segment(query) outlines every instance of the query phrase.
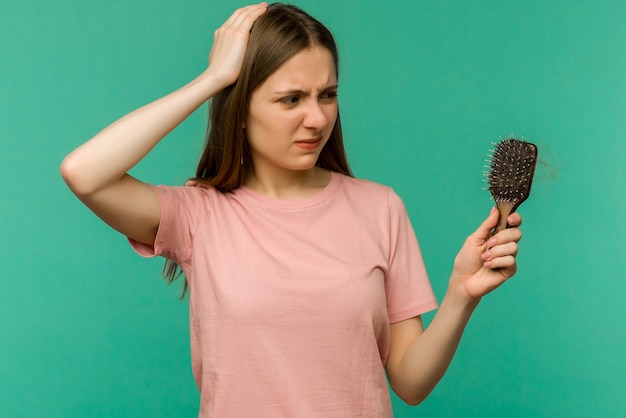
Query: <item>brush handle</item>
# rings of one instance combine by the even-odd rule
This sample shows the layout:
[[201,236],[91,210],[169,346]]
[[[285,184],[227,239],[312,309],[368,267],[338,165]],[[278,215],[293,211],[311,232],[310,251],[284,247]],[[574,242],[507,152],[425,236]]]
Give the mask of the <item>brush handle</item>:
[[516,201],[510,202],[497,202],[496,204],[500,214],[498,223],[493,233],[497,233],[509,227],[507,219],[515,210],[522,202]]

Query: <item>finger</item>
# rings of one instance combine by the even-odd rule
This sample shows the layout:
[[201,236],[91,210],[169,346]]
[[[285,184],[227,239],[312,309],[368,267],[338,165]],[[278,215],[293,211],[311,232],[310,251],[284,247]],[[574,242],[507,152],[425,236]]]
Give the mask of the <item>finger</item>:
[[498,222],[499,217],[499,213],[496,207],[492,207],[491,211],[489,215],[482,223],[474,233],[473,235],[479,239],[486,240],[489,236],[492,230],[494,229]]
[[503,257],[499,257],[495,259],[486,261],[483,263],[484,267],[492,269],[507,269],[507,276],[510,277],[514,275],[517,270],[517,265],[515,257],[511,255]]
[[213,69],[215,74],[219,74],[218,78],[223,80],[225,86],[235,82],[240,70],[252,26],[259,16],[267,10],[267,2],[244,7],[236,10],[223,25],[214,32],[214,39],[209,56],[209,67]]
[[245,14],[251,10],[253,10],[261,8],[267,8],[267,2],[261,2],[263,3],[253,4],[236,9],[224,23],[227,24],[231,24],[237,20],[242,14]]
[[259,16],[263,14],[267,9],[267,2],[256,4],[244,7],[236,10],[226,22],[225,24],[233,28],[239,28],[246,29],[249,31],[253,24]]
[[511,226],[517,227],[521,226],[522,222],[522,218],[520,214],[516,212],[516,213],[511,214],[507,219],[507,223]]
[[518,246],[516,242],[509,242],[505,244],[498,245],[489,249],[482,254],[481,255],[481,259],[484,261],[491,261],[503,257],[511,256],[515,257],[518,252]]
[[243,13],[244,13],[246,8],[254,7],[252,6],[247,6],[240,8],[236,9],[222,25],[223,28],[229,27],[233,25],[237,18]]
[[523,235],[521,230],[517,227],[512,227],[506,229],[499,232],[490,239],[488,243],[488,247],[492,248],[498,245],[504,244],[510,242],[519,242]]

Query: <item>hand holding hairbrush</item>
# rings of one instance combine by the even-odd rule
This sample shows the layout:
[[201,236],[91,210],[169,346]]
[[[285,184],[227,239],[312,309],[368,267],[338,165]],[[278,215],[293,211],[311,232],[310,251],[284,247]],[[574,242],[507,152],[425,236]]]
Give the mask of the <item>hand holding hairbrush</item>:
[[512,135],[509,139],[502,140],[495,144],[495,148],[491,152],[489,163],[489,169],[486,180],[488,184],[488,188],[495,202],[500,214],[499,222],[494,231],[496,233],[508,227],[507,222],[508,216],[516,210],[529,196],[538,155],[537,148],[534,144],[514,138]]

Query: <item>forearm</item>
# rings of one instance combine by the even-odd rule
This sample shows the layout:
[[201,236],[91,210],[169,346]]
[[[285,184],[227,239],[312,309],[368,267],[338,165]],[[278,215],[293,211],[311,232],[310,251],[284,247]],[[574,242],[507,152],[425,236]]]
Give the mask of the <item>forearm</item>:
[[516,272],[517,266],[515,258],[518,248],[517,244],[521,238],[519,227],[522,218],[517,214],[510,215],[507,221],[512,227],[493,235],[491,231],[498,224],[499,212],[493,208],[490,214],[474,233],[470,234],[455,259],[453,271],[446,295],[430,326],[424,331],[420,320],[413,319],[392,324],[391,334],[390,353],[387,363],[387,371],[391,385],[396,393],[409,404],[416,404],[425,399],[442,377],[452,360],[468,321],[481,298],[501,285]]
[[149,153],[154,146],[193,112],[221,89],[223,84],[207,70],[196,79],[179,89],[130,113],[113,123],[68,155],[63,162],[61,169],[63,177],[77,194],[87,194],[92,193],[119,179]]
[[431,392],[447,370],[455,354],[465,328],[479,301],[469,301],[457,295],[453,290],[449,289],[430,325],[409,347],[395,368],[393,379],[390,378],[391,384],[396,393],[409,404],[417,404],[423,401]]

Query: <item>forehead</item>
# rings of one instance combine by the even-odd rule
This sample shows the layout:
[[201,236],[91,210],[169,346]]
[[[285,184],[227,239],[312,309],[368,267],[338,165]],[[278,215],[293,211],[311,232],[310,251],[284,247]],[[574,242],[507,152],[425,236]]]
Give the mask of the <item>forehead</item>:
[[274,91],[298,89],[300,90],[323,89],[332,84],[333,85],[337,83],[335,63],[331,54],[327,49],[320,47],[313,47],[302,50],[284,63],[259,86],[259,90],[269,90]]

